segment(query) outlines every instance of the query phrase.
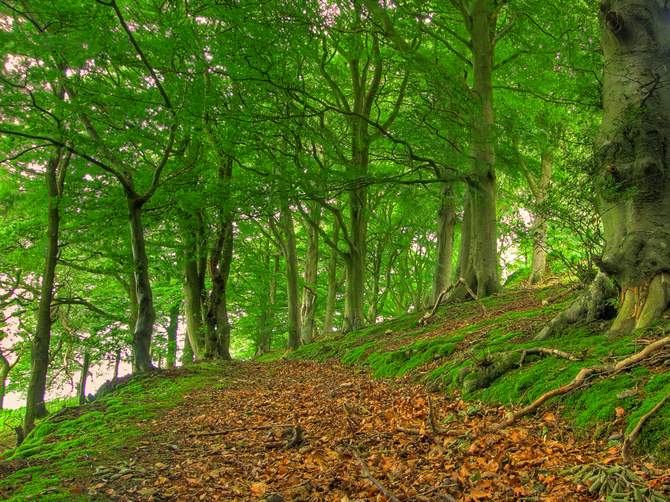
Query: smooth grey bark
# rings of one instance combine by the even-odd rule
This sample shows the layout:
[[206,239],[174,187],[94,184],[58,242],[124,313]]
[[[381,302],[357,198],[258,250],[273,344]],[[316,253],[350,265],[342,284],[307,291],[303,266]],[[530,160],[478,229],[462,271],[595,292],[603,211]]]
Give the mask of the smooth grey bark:
[[526,171],[526,176],[532,193],[535,199],[535,204],[538,209],[533,216],[531,231],[533,242],[533,248],[531,262],[531,271],[529,279],[530,284],[539,284],[543,279],[546,271],[547,261],[547,221],[543,211],[542,207],[546,200],[548,193],[549,184],[551,180],[553,164],[553,152],[550,150],[544,150],[541,155],[541,173],[538,180],[532,173]]
[[45,175],[48,198],[46,237],[47,241],[38,307],[36,331],[32,341],[31,356],[31,369],[26,401],[26,411],[24,416],[23,431],[26,436],[34,427],[36,419],[46,415],[45,397],[49,359],[49,350],[51,337],[52,315],[52,305],[56,281],[56,267],[58,262],[60,221],[61,217],[60,206],[63,194],[65,177],[70,158],[70,154],[60,149],[48,159]]
[[670,5],[664,0],[608,0],[601,3],[600,17],[604,60],[603,103],[604,115],[596,143],[598,163],[596,178],[598,184],[605,239],[605,248],[600,267],[621,287],[623,302],[611,329],[612,333],[626,333],[634,329],[648,327],[667,308],[670,297],[670,153],[670,87],[666,84],[670,63]]
[[502,3],[495,0],[471,0],[469,14],[466,8],[463,12],[464,18],[470,35],[473,71],[473,87],[474,103],[471,126],[471,146],[473,161],[470,179],[467,188],[464,221],[462,229],[461,260],[460,275],[479,298],[491,295],[499,290],[497,243],[496,185],[494,135],[493,89],[492,82],[497,15]]
[[317,301],[317,283],[319,259],[319,228],[321,217],[321,205],[317,200],[311,203],[308,217],[310,221],[305,223],[305,230],[307,234],[307,249],[304,264],[302,299],[300,311],[301,315],[301,343],[306,344],[312,342],[316,332],[316,318],[315,320]]
[[374,250],[372,262],[372,285],[367,318],[370,323],[375,323],[377,316],[379,304],[379,295],[381,276],[381,269],[384,250],[385,239],[378,238]]
[[[327,292],[326,303],[322,333],[330,333],[333,328],[333,322],[337,304],[338,280],[337,276],[338,266],[338,253],[336,249],[331,249],[328,262],[327,277]],[[339,222],[336,220],[333,225],[333,235],[332,242],[337,244],[339,239],[339,230],[340,232]]]
[[79,404],[81,405],[85,404],[86,400],[86,384],[88,379],[90,367],[91,359],[90,351],[87,349],[84,353],[82,362],[81,367],[81,371],[77,389],[78,399]]
[[441,189],[439,211],[438,209],[437,247],[435,268],[433,278],[431,297],[431,305],[436,302],[441,292],[447,289],[451,284],[453,250],[454,236],[456,221],[456,209],[452,184],[445,182]]
[[180,304],[176,304],[171,307],[169,314],[169,323],[167,329],[167,353],[166,366],[168,369],[172,369],[176,367],[177,357],[177,342],[178,328],[180,309]]

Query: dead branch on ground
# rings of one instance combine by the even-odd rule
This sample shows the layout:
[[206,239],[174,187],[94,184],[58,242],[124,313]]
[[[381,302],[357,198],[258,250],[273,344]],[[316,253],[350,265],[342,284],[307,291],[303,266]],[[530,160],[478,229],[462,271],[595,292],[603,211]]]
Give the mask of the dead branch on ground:
[[361,456],[356,447],[352,447],[350,450],[359,463],[361,468],[362,475],[370,481],[390,502],[401,502],[389,489],[378,480],[372,476],[367,463]]
[[643,427],[648,420],[652,416],[670,400],[670,394],[668,394],[655,405],[651,410],[641,417],[635,427],[627,437],[624,440],[622,447],[622,455],[624,463],[630,463],[632,459],[632,446],[639,435]]

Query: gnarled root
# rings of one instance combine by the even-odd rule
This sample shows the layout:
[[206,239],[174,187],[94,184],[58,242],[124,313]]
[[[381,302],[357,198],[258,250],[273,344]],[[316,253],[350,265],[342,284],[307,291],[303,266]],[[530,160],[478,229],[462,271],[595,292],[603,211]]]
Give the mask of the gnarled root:
[[550,390],[538,398],[532,403],[518,411],[509,415],[506,419],[499,427],[505,427],[511,425],[520,418],[535,411],[551,398],[566,394],[583,386],[589,385],[589,382],[594,379],[616,374],[630,369],[641,363],[650,356],[670,345],[670,336],[666,336],[648,345],[642,350],[612,365],[608,366],[593,368],[582,368],[576,377],[569,383],[563,386]]
[[469,392],[489,386],[490,384],[505,373],[522,366],[526,360],[527,356],[533,355],[542,356],[554,356],[573,361],[578,361],[582,357],[551,348],[538,347],[536,348],[520,349],[515,351],[503,352],[494,355],[480,362],[477,369],[467,368],[460,376],[462,387],[465,392]]
[[622,299],[620,308],[617,316],[609,330],[609,334],[626,334],[634,330],[648,327],[656,320],[660,318],[667,307],[670,300],[670,274],[661,273],[656,275],[649,281],[635,287],[630,287],[623,290],[621,295]]
[[616,290],[613,283],[604,273],[600,272],[595,278],[588,288],[569,308],[562,312],[550,321],[540,332],[535,338],[537,340],[544,340],[556,334],[572,324],[582,321],[590,322],[594,320],[603,318],[607,308],[607,303],[609,299],[614,298],[616,294]]

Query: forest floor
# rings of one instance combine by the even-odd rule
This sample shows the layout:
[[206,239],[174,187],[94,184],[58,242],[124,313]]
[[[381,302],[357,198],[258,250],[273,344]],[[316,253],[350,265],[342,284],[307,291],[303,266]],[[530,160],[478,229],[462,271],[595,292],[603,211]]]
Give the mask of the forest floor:
[[511,408],[534,399],[540,393],[570,380],[580,367],[631,353],[657,332],[616,339],[602,335],[602,325],[578,327],[545,345],[583,355],[578,362],[553,357],[531,358],[482,389],[467,393],[459,387],[457,376],[466,365],[477,365],[497,351],[536,346],[531,335],[575,296],[571,289],[559,286],[542,290],[509,292],[484,301],[444,307],[427,326],[419,326],[420,312],[345,335],[326,336],[288,356],[277,351],[260,361],[202,364],[140,376],[88,406],[70,408],[43,421],[18,449],[6,452],[0,464],[0,499],[16,500],[241,501],[346,501],[606,500],[670,500],[670,470],[660,466],[668,439],[667,407],[651,419],[640,439],[636,465],[621,466],[621,438],[669,387],[667,367],[640,367],[571,394],[506,428],[497,428]]
[[[33,500],[78,499],[108,500],[303,501],[405,500],[427,501],[476,500],[595,500],[584,483],[565,473],[567,469],[595,462],[612,467],[620,458],[618,448],[608,448],[603,442],[576,438],[568,425],[551,412],[520,421],[516,426],[496,431],[490,429],[502,420],[505,408],[471,403],[439,393],[428,393],[422,385],[372,380],[367,373],[342,366],[302,361],[281,361],[266,363],[242,362],[221,365],[183,395],[183,405],[164,409],[140,424],[141,433],[118,445],[103,444],[104,449],[89,459],[88,468],[60,481],[61,485],[35,494]],[[647,464],[636,468],[642,485],[660,490],[670,482],[670,472]],[[32,462],[33,474],[40,474],[40,461]],[[181,376],[177,371],[166,378],[170,379]],[[14,467],[26,468],[24,460]],[[3,494],[11,498],[13,490]]]

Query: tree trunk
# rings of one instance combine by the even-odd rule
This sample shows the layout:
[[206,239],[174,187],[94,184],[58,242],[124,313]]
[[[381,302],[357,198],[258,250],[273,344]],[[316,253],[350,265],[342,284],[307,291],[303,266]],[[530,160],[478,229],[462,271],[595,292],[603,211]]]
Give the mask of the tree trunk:
[[56,267],[58,259],[59,246],[60,204],[63,193],[65,175],[69,161],[70,155],[58,150],[56,154],[48,160],[46,171],[46,179],[48,198],[47,221],[47,243],[37,316],[37,325],[35,335],[32,341],[30,378],[27,391],[26,410],[24,417],[23,431],[26,436],[34,427],[36,419],[45,416],[47,412],[45,404],[46,383],[49,361],[49,350],[51,335],[52,315],[51,310],[55,287]]
[[227,296],[227,288],[233,257],[234,228],[232,211],[227,205],[231,204],[230,197],[230,181],[232,177],[233,165],[233,158],[221,150],[217,150],[220,162],[219,171],[219,181],[224,207],[220,209],[217,236],[209,258],[209,270],[212,283],[207,313],[208,335],[205,341],[205,357],[230,360],[230,336],[231,330],[228,313]]
[[595,176],[598,183],[606,246],[600,267],[621,287],[622,305],[610,330],[614,333],[626,333],[633,329],[646,327],[661,316],[670,299],[670,174],[670,86],[664,84],[670,64],[670,8],[664,0],[620,0],[602,2],[601,10],[602,45],[605,63],[603,93],[604,116],[597,141],[599,168]]
[[91,359],[90,353],[87,349],[84,353],[81,372],[79,381],[78,386],[78,396],[79,404],[81,405],[85,404],[86,400],[86,383],[88,378]]
[[468,23],[472,45],[474,83],[473,88],[475,102],[472,120],[472,151],[473,163],[471,179],[468,184],[466,211],[463,228],[468,233],[462,237],[461,275],[468,285],[480,298],[491,295],[499,290],[497,250],[496,211],[496,182],[495,167],[493,95],[492,79],[494,55],[494,40],[497,17],[498,3],[492,0],[473,0]]
[[119,373],[119,369],[121,361],[121,350],[117,350],[115,354],[115,362],[114,366],[113,377],[112,379],[114,383],[117,381]]
[[451,283],[452,266],[454,233],[456,220],[456,211],[452,184],[444,182],[441,192],[440,207],[438,213],[437,248],[435,269],[433,277],[431,302],[434,306],[441,292],[448,288]]
[[[319,257],[319,228],[309,223],[305,225],[308,239],[303,278],[304,279],[302,295],[301,314],[302,323],[301,328],[301,344],[312,343],[316,328],[315,323],[315,319],[317,296],[317,281]],[[321,205],[316,201],[311,204],[309,218],[314,224],[319,225],[321,217]]]
[[182,353],[181,361],[183,365],[189,364],[194,362],[194,356],[193,351],[191,347],[188,335],[184,336],[184,345]]
[[[338,283],[337,276],[338,254],[337,250],[331,248],[328,264],[328,286],[323,327],[323,333],[330,333],[333,327],[333,323],[337,302],[337,297]],[[336,219],[334,224],[333,233],[333,242],[337,245],[339,238],[339,224]]]
[[[345,262],[346,268],[346,281],[344,323],[345,332],[361,328],[364,324],[364,296],[367,241],[367,188],[360,187],[349,190],[349,218],[350,222],[349,243],[349,248]],[[363,150],[355,154],[361,175],[367,174],[368,150],[366,146]]]
[[129,222],[131,238],[131,242],[138,311],[137,320],[133,332],[133,373],[148,371],[153,368],[151,357],[151,342],[155,318],[155,313],[148,266],[148,258],[145,246],[144,226],[142,220],[142,202],[132,197],[128,197]]
[[226,219],[221,224],[218,241],[210,259],[210,273],[212,284],[207,315],[208,325],[208,335],[206,339],[205,358],[217,358],[227,360],[231,360],[230,349],[230,334],[231,330],[229,321],[227,305],[227,287],[233,256],[233,220]]
[[170,320],[167,329],[167,359],[166,364],[168,369],[172,369],[176,367],[177,340],[177,336],[180,308],[180,304],[175,304],[170,310]]
[[529,279],[530,284],[538,284],[543,280],[546,269],[547,261],[547,222],[542,207],[546,200],[548,187],[551,180],[553,161],[553,152],[549,150],[542,151],[541,162],[541,175],[539,181],[531,184],[531,190],[535,198],[536,205],[538,209],[533,217],[533,221],[531,230],[533,242],[533,250],[531,264],[531,273]]
[[183,286],[184,296],[184,311],[187,333],[186,333],[192,353],[196,359],[203,358],[205,350],[205,332],[203,324],[204,312],[203,303],[205,284],[206,255],[203,250],[205,238],[203,226],[202,215],[198,212],[193,218],[189,218],[183,225],[184,245],[184,254],[183,258],[184,268],[184,282]]
[[270,268],[270,259],[273,263],[272,270],[268,283],[268,294],[263,296],[263,301],[261,307],[261,314],[259,318],[259,336],[257,348],[255,356],[258,356],[271,351],[273,329],[274,329],[273,315],[276,302],[277,278],[280,268],[280,257],[277,253],[272,255],[268,245],[264,259],[266,271]]
[[384,250],[384,243],[382,238],[378,238],[377,241],[374,253],[372,267],[372,290],[369,298],[368,317],[368,321],[373,324],[375,323],[378,314],[379,298],[379,293],[381,277],[381,269]]
[[9,362],[4,356],[5,355],[0,354],[0,410],[4,409],[4,399],[6,394],[7,382],[9,374],[11,370],[12,366]]
[[286,263],[287,285],[288,315],[288,350],[295,350],[300,344],[300,313],[298,287],[298,268],[297,259],[296,242],[293,219],[287,198],[282,198],[280,213],[280,224],[283,236],[283,252]]

